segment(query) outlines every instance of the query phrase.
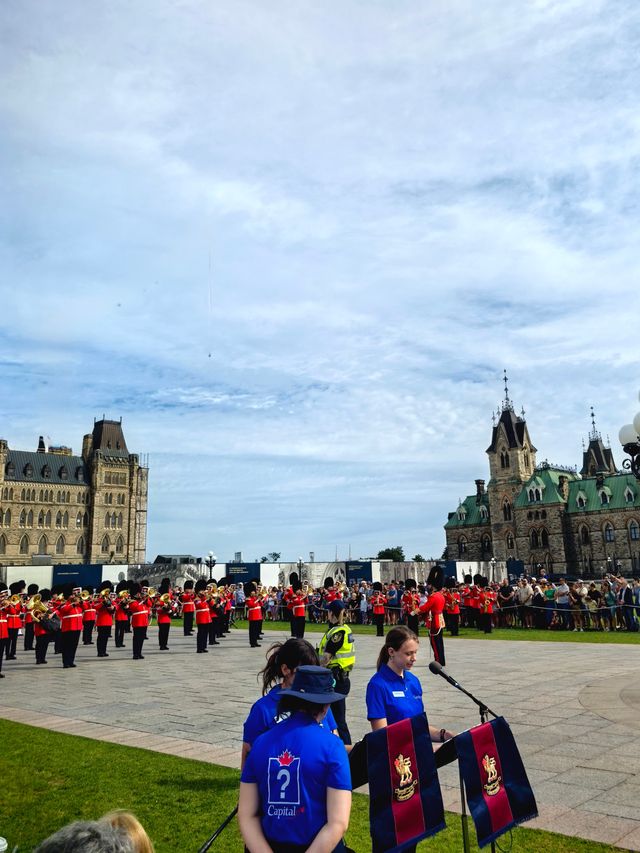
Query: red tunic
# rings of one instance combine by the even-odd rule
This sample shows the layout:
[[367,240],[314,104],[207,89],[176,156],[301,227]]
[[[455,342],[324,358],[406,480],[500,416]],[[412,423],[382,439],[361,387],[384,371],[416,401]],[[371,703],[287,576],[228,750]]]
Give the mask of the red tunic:
[[97,627],[111,627],[113,623],[113,616],[114,606],[108,598],[106,601],[101,601],[96,604],[96,623]]
[[253,595],[246,600],[246,605],[248,613],[248,621],[260,621],[262,618],[262,611],[261,600],[257,595]]
[[124,622],[128,621],[127,607],[124,603],[122,599],[117,599],[115,605],[115,618],[116,622]]
[[170,602],[165,606],[162,602],[156,609],[156,613],[157,621],[158,625],[163,624],[171,624],[171,606]]
[[0,609],[0,640],[8,639],[8,619],[6,609],[2,608],[4,609]]
[[83,623],[91,622],[96,620],[96,608],[94,603],[92,599],[82,602],[83,616]]
[[212,620],[208,601],[203,598],[196,598],[195,603],[196,625],[210,624]]
[[445,593],[446,612],[453,615],[459,615],[460,611],[460,593],[456,590],[450,590]]
[[411,615],[419,606],[419,597],[414,591],[407,591],[402,595],[401,603],[403,610],[407,615]]
[[20,604],[10,605],[6,608],[6,613],[8,620],[8,629],[18,629],[22,626],[21,617],[22,608]]
[[191,613],[195,612],[194,593],[186,592],[181,595],[182,609],[183,614],[186,613]]
[[61,619],[61,632],[82,631],[82,617],[83,613],[82,608],[79,604],[73,604],[65,603],[60,607],[58,612]]
[[385,611],[385,606],[387,602],[387,597],[381,594],[376,595],[372,596],[371,601],[373,608],[373,615],[383,615]]
[[305,617],[305,608],[306,596],[300,595],[296,595],[292,600],[292,611],[294,617]]
[[130,602],[128,609],[131,615],[131,624],[132,628],[148,627],[149,623],[149,605],[148,600],[134,600]]
[[444,626],[444,620],[443,613],[445,605],[445,596],[439,591],[435,591],[429,595],[427,600],[419,609],[420,612],[430,616],[430,629],[432,633],[438,633]]
[[487,589],[480,591],[479,598],[479,608],[482,613],[493,614],[493,605],[495,601],[495,594],[492,590]]

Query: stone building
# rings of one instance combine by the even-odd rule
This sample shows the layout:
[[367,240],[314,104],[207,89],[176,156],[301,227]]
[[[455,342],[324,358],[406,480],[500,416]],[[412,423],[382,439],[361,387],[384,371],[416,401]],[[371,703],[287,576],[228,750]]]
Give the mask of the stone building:
[[448,559],[468,561],[504,561],[507,565],[514,560],[522,561],[532,575],[544,567],[548,573],[565,573],[577,575],[600,575],[604,571],[617,569],[628,574],[640,574],[640,484],[634,476],[617,470],[610,447],[605,445],[592,417],[592,427],[584,450],[581,469],[536,462],[536,449],[531,441],[523,412],[516,416],[507,389],[501,412],[495,417],[488,453],[490,478],[486,488],[484,479],[475,480],[476,492],[460,501],[458,508],[449,514],[445,527]]
[[120,422],[103,419],[94,423],[93,431],[83,437],[82,456],[75,456],[69,447],[48,447],[41,436],[36,452],[13,450],[0,438],[0,562],[14,565],[38,563],[144,563],[146,547],[148,467],[136,454],[129,454]]

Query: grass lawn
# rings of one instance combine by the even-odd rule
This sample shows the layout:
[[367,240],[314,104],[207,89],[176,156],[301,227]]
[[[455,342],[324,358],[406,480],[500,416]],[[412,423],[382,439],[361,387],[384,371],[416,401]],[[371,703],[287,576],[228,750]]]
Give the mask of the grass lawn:
[[[556,631],[533,629],[511,628],[494,629],[490,635],[474,629],[462,628],[458,637],[452,637],[445,630],[445,641],[454,641],[463,639],[472,640],[484,639],[493,640],[519,640],[553,642],[621,644],[640,644],[640,633],[635,633],[623,631],[613,632],[586,631],[582,633],[569,631]],[[284,621],[263,621],[263,629],[267,631],[283,631],[288,634],[290,630],[289,623]],[[376,628],[372,625],[360,625],[354,624],[349,626],[354,634],[363,634],[375,636]],[[317,632],[322,633],[327,630],[327,624],[315,624],[307,623],[306,630],[310,632]],[[237,627],[246,628],[249,623],[245,621],[237,621]],[[421,636],[425,635],[425,629],[421,627]],[[386,625],[385,632],[389,629]]]
[[[214,765],[129,747],[114,745],[0,720],[0,772],[3,782],[0,800],[0,832],[7,838],[10,852],[17,846],[19,853],[26,853],[54,831],[73,820],[94,819],[112,808],[127,808],[137,815],[151,836],[157,853],[194,853],[236,805],[239,780],[238,771]],[[520,828],[513,832],[513,844],[518,853],[564,853],[571,850],[589,853],[614,853],[616,848],[590,841],[584,841],[545,832]],[[358,853],[370,850],[368,797],[356,794],[346,841]],[[447,814],[448,829],[418,846],[420,852],[459,853],[462,847],[459,816]],[[213,845],[212,852],[241,853],[243,846],[235,819]],[[510,841],[507,835],[500,845],[508,850]],[[475,839],[475,830],[470,826],[471,838]]]

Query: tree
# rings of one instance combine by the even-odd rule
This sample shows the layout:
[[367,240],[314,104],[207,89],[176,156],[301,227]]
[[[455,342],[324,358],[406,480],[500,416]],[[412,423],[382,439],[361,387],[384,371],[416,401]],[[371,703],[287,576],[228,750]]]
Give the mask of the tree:
[[413,561],[416,562],[425,562],[425,558],[420,554],[419,553],[415,555],[414,554]]
[[396,547],[385,548],[378,552],[377,559],[387,559],[396,562],[404,562],[405,558],[403,548],[402,546],[394,546]]
[[269,560],[274,563],[279,561],[281,554],[280,552],[270,552],[268,555]]

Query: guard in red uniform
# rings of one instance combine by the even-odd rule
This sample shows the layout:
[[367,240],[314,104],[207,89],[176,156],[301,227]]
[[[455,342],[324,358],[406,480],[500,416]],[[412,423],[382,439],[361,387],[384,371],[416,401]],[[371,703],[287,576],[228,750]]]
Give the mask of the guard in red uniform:
[[146,639],[149,622],[150,601],[147,595],[143,594],[142,587],[138,584],[132,584],[131,590],[133,598],[129,603],[127,609],[131,617],[131,625],[133,634],[132,647],[133,654],[132,656],[134,660],[144,659],[142,652],[144,640]]
[[426,602],[419,608],[419,612],[429,617],[429,637],[434,656],[434,660],[445,667],[444,643],[443,639],[445,598],[441,591],[443,585],[444,575],[443,567],[437,564],[430,571],[427,581],[429,595]]
[[80,596],[81,588],[74,588],[61,605],[58,611],[61,621],[61,647],[63,668],[75,668],[75,658],[82,628],[82,602]]
[[24,582],[17,582],[11,584],[9,588],[10,596],[6,612],[8,623],[8,643],[6,651],[6,660],[16,660],[17,640],[19,631],[22,626],[22,621],[21,617],[22,611],[22,605],[18,591]]
[[291,601],[292,611],[291,631],[294,638],[304,639],[306,619],[306,610],[307,596],[303,594],[300,581],[297,582],[297,587],[294,591],[294,595]]
[[460,603],[461,597],[457,587],[457,582],[455,578],[450,577],[446,580],[444,593],[445,599],[445,623],[452,636],[458,636],[459,632],[460,612]]
[[376,626],[376,636],[380,637],[384,637],[384,627],[385,607],[387,602],[387,598],[382,591],[382,583],[378,581],[373,583],[373,594],[371,598],[371,602],[373,613],[373,622]]
[[[32,623],[34,628],[35,646],[35,657],[37,665],[47,664],[46,656],[49,644],[52,638],[52,633],[49,629],[48,622],[51,612],[42,611],[40,608],[35,608]],[[47,589],[43,589],[40,593],[41,597],[41,605],[49,608],[51,599],[51,591]]]
[[2,673],[2,662],[6,652],[9,637],[8,630],[8,616],[7,612],[8,608],[9,591],[5,583],[0,583],[0,678],[6,677]]
[[129,614],[127,608],[130,596],[130,591],[128,581],[120,581],[116,587],[116,597],[114,601],[115,607],[115,630],[114,643],[116,648],[122,648],[125,646],[124,641],[124,636],[129,625]]
[[[33,651],[34,647],[34,628],[31,610],[26,606],[24,616],[24,651]],[[38,594],[39,588],[38,584],[30,584],[27,589],[27,594],[30,600],[34,595]]]
[[159,588],[157,597],[154,604],[158,627],[159,650],[169,650],[168,644],[168,640],[171,623],[171,617],[174,607],[170,589],[170,579],[164,578]]
[[89,596],[85,598],[81,595],[82,602],[81,604],[83,611],[83,620],[82,637],[83,645],[93,645],[92,634],[96,621],[96,610],[93,595],[95,589],[91,586],[85,586],[83,592]]
[[98,657],[105,657],[109,656],[107,652],[108,639],[110,638],[113,625],[113,620],[116,607],[115,602],[111,597],[111,583],[104,584],[95,602],[97,633],[97,637],[96,644]]
[[478,585],[479,593],[478,600],[479,604],[478,613],[478,628],[481,628],[486,635],[492,632],[492,628],[493,608],[496,598],[494,591],[489,587],[489,583],[486,577],[480,576],[478,580]]
[[183,592],[180,599],[182,604],[183,626],[183,632],[184,636],[191,636],[193,633],[193,629],[195,609],[195,597],[193,591],[194,583],[191,579],[184,582]]
[[262,602],[257,593],[255,583],[251,582],[245,584],[244,588],[249,625],[249,641],[251,647],[259,647],[260,643],[258,641],[260,636],[262,625]]
[[195,589],[196,596],[194,603],[197,634],[197,653],[208,653],[207,645],[209,628],[211,621],[211,616],[206,589],[206,580],[200,579],[196,582]]
[[407,626],[412,631],[418,636],[419,634],[419,617],[415,612],[419,608],[420,599],[417,593],[416,579],[410,578],[405,581],[405,591],[401,599],[401,606],[406,618]]
[[219,645],[217,638],[220,634],[220,608],[218,598],[217,584],[212,582],[207,585],[207,601],[210,613],[210,621],[208,631],[208,645]]
[[480,604],[479,600],[480,594],[479,580],[483,577],[478,573],[473,576],[473,585],[470,587],[468,601],[468,606],[469,610],[468,617],[469,627],[480,627],[479,622]]

